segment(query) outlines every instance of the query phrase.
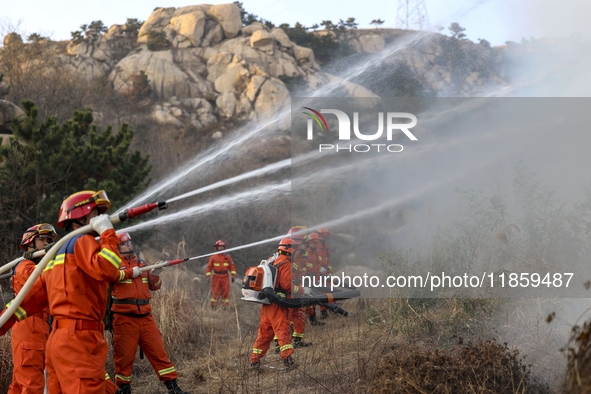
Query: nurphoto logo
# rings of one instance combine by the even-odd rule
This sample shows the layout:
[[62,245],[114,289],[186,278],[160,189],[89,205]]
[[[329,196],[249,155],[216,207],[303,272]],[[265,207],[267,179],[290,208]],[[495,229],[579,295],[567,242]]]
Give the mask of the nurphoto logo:
[[[309,117],[307,120],[307,140],[313,140],[314,136],[314,124],[316,124],[321,131],[329,131],[329,126],[325,117],[321,114],[331,114],[336,116],[338,123],[338,137],[339,141],[349,141],[349,144],[319,144],[319,152],[326,151],[341,151],[365,153],[372,151],[397,153],[403,151],[403,146],[399,144],[386,144],[382,143],[362,144],[351,144],[351,121],[349,117],[345,112],[335,109],[322,109],[319,111],[309,107],[302,107],[309,112],[303,112]],[[383,138],[384,130],[384,123],[386,123],[386,141],[392,141],[393,135],[401,130],[412,142],[418,140],[410,130],[417,125],[417,117],[411,113],[401,112],[377,112],[378,128],[376,132],[372,134],[365,134],[360,131],[359,122],[359,112],[353,112],[353,133],[356,139],[363,141],[376,141]]]

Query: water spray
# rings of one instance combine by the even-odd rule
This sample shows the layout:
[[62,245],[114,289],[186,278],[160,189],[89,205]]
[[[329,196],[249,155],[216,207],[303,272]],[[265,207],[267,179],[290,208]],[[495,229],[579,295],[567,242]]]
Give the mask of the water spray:
[[[49,251],[45,252],[44,256],[29,277],[19,293],[10,304],[6,311],[0,317],[0,327],[3,326],[19,307],[35,282],[39,277],[47,265],[55,256],[62,246],[73,237],[89,233],[94,229],[88,224],[71,232],[59,240]],[[137,207],[129,208],[118,214],[114,214],[109,217],[112,224],[117,224],[123,221],[134,218],[158,208],[160,211],[168,207],[166,202],[158,202],[141,205]],[[23,259],[18,259],[17,263]]]

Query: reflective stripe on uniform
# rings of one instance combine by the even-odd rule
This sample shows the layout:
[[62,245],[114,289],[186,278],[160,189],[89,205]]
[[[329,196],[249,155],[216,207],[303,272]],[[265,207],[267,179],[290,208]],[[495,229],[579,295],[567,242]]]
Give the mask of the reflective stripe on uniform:
[[231,275],[236,275],[236,271],[230,271]]
[[262,354],[262,349],[253,348],[253,354]]
[[159,376],[162,376],[171,373],[176,372],[174,365],[173,367],[168,368],[158,371]]
[[148,283],[148,278],[142,278],[142,283]]
[[155,286],[159,286],[161,283],[161,279],[160,279],[153,285]]
[[119,281],[120,283],[123,279],[124,281],[125,276],[125,272],[122,270],[120,270],[120,274]]
[[117,282],[120,284],[131,284],[133,283],[132,279],[126,279],[128,280],[124,280]]
[[210,276],[211,274],[211,272],[206,272],[206,276]]
[[282,352],[288,349],[293,349],[293,345],[291,344],[286,344],[280,347],[280,351]]
[[294,331],[292,335],[292,337],[297,338],[302,338],[304,337],[304,333],[298,333]]
[[121,260],[118,255],[109,249],[105,248],[104,248],[100,251],[99,256],[100,256],[111,263],[114,267],[115,266],[118,270],[121,263]]
[[125,376],[117,374],[115,375],[116,379],[118,379],[124,381],[130,382],[131,380],[131,376]]
[[297,285],[293,285],[293,292],[296,293],[299,291],[299,287]]
[[[27,317],[27,313],[23,308],[19,306],[15,311],[14,314],[17,318],[19,322],[23,320]],[[11,300],[6,306],[7,308],[11,306],[14,300]]]
[[213,266],[217,266],[216,267],[220,265],[219,263],[213,263]]
[[222,299],[222,303],[229,303],[229,299]]
[[65,258],[65,254],[63,253],[58,255],[48,263],[44,270],[45,271],[53,269],[55,265],[57,265],[64,264]]

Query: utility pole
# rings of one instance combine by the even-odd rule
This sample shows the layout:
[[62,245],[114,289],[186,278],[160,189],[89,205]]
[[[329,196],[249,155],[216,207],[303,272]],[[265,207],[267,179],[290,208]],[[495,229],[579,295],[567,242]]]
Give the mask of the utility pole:
[[430,26],[425,0],[398,0],[397,16],[396,21],[396,28],[411,30],[421,30],[428,29]]

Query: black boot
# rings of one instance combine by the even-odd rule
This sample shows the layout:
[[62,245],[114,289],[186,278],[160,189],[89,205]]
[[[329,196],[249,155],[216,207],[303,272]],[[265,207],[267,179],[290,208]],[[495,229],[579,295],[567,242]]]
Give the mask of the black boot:
[[321,322],[316,319],[316,312],[309,317],[310,323],[313,326],[325,326],[326,324],[325,322]]
[[277,338],[275,341],[275,353],[278,354],[280,353],[280,348],[279,343]]
[[325,308],[325,310],[322,310],[321,313],[321,317],[319,318],[324,319],[328,318],[328,312]]
[[298,367],[297,363],[296,363],[291,356],[289,356],[283,360],[283,361],[287,371],[288,371],[292,370]]
[[258,373],[262,373],[263,372],[261,366],[261,362],[259,361],[255,361],[257,362],[251,362],[250,367],[250,369]]
[[174,379],[172,380],[164,381],[164,383],[168,390],[169,394],[191,394],[188,392],[183,391],[178,385],[177,380],[178,379]]
[[304,342],[302,338],[298,337],[294,337],[296,338],[293,338],[293,346],[294,348],[298,348],[307,347],[312,345],[312,343]]
[[116,394],[131,394],[131,389],[130,384],[123,384],[119,386],[117,391]]

